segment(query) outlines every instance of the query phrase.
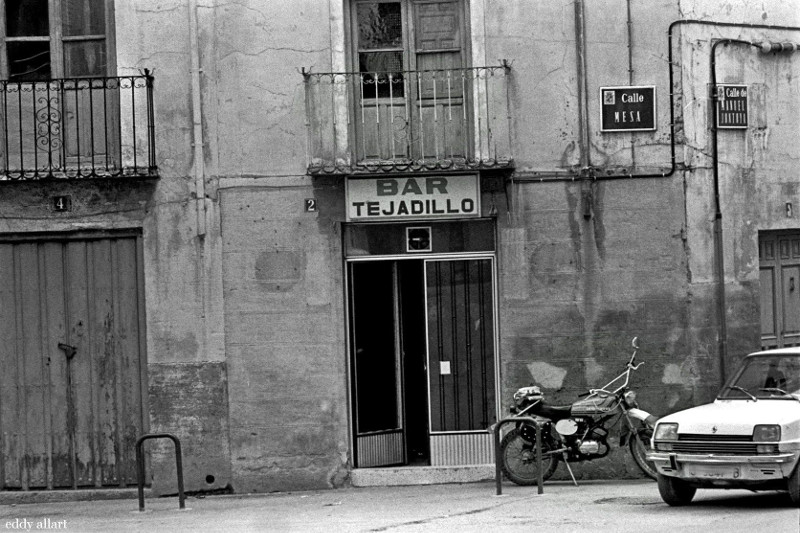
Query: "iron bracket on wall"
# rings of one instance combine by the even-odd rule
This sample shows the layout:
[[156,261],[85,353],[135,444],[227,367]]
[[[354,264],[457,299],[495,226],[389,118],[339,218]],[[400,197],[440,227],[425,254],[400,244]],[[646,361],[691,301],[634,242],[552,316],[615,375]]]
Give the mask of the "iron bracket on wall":
[[149,439],[164,438],[168,438],[173,441],[175,448],[176,467],[177,475],[179,502],[179,509],[185,509],[185,501],[182,466],[182,458],[181,447],[179,439],[173,435],[165,433],[158,434],[146,434],[142,436],[137,440],[136,445],[137,477],[139,505],[139,512],[145,511],[144,494],[144,479],[145,475],[144,468],[143,442]]

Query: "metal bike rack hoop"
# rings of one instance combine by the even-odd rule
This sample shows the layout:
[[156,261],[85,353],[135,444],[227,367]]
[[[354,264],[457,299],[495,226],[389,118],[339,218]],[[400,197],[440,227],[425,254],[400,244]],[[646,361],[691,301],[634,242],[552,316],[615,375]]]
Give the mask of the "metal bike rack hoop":
[[495,451],[495,467],[496,489],[496,495],[502,495],[502,483],[500,439],[500,434],[502,427],[506,424],[510,423],[529,422],[534,426],[535,430],[536,452],[536,460],[538,464],[537,494],[543,494],[542,449],[541,428],[537,419],[530,417],[511,417],[499,420],[493,427]]
[[160,433],[156,434],[146,434],[140,437],[136,443],[137,478],[139,505],[139,512],[145,511],[144,494],[144,479],[145,475],[144,468],[144,461],[143,442],[150,439],[167,438],[173,441],[175,448],[175,452],[179,499],[179,509],[185,509],[185,500],[183,480],[181,447],[179,439],[173,435],[166,433]]

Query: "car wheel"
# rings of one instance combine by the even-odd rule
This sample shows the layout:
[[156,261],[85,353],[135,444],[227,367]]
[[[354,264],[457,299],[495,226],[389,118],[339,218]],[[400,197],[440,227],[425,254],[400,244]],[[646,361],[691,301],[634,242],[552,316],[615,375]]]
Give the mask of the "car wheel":
[[790,476],[788,480],[788,491],[792,502],[795,506],[800,507],[800,463],[795,468],[793,472]]
[[689,504],[693,498],[696,492],[696,488],[691,486],[685,481],[678,478],[657,474],[657,480],[659,492],[664,502],[671,506],[681,506]]

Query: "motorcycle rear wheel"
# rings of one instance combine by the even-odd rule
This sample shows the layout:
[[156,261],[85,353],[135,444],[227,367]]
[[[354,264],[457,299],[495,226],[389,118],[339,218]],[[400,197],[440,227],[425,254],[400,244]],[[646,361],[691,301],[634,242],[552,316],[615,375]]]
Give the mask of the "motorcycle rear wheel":
[[[538,466],[536,458],[536,443],[524,439],[519,428],[515,428],[505,435],[501,443],[502,470],[506,477],[514,483],[519,485],[528,486],[538,484]],[[542,449],[542,477],[543,481],[549,479],[555,471],[558,465],[559,457],[555,454],[545,454],[551,447],[547,442],[543,442]]]
[[631,455],[638,466],[644,474],[656,481],[658,473],[654,464],[646,459],[646,453],[651,449],[650,440],[653,431],[649,428],[643,428],[631,433],[629,440],[629,447]]

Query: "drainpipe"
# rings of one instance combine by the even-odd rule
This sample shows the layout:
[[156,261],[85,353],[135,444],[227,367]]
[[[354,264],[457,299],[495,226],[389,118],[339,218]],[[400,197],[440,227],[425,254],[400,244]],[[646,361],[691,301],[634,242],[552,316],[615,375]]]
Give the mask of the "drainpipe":
[[197,224],[197,234],[202,240],[206,232],[206,198],[204,178],[205,173],[203,153],[205,145],[202,124],[202,112],[199,49],[199,45],[197,13],[197,0],[189,0],[188,8],[190,41],[189,45],[190,53],[191,87],[193,127],[193,140],[192,144]]
[[[631,0],[626,0],[627,20],[627,45],[628,67],[628,82],[629,86],[633,86],[634,82],[633,55],[633,33],[631,7]],[[634,169],[636,166],[635,134],[631,134],[631,143],[630,147],[631,157],[631,165]]]
[[580,162],[582,169],[587,169],[591,166],[590,149],[590,126],[588,118],[588,87],[587,82],[585,14],[583,0],[574,0],[575,20],[576,56],[579,126],[579,147],[581,155]]
[[210,343],[211,327],[209,319],[212,315],[211,302],[211,254],[206,248],[207,212],[207,204],[205,182],[204,152],[205,144],[203,126],[203,113],[201,95],[201,71],[199,53],[199,32],[197,15],[198,11],[197,0],[189,0],[188,4],[190,61],[193,132],[192,143],[197,235],[198,239],[198,262],[202,267],[201,312],[203,338],[200,353],[208,355]]

